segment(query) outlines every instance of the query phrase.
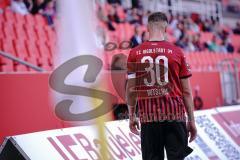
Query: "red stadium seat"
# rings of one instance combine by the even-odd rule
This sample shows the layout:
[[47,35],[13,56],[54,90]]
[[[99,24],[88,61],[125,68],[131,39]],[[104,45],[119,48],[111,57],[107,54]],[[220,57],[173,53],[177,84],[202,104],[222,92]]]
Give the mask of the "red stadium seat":
[[201,43],[202,43],[212,40],[213,34],[209,32],[201,32],[201,36],[200,39]]
[[128,23],[125,23],[124,26],[125,30],[124,28],[124,31],[126,35],[126,39],[130,40],[131,38],[134,34],[134,26]]
[[15,13],[14,13],[9,9],[5,9],[7,10],[4,10],[3,14],[6,21],[13,23],[15,23],[15,19],[16,21],[15,17]]
[[3,39],[3,45],[2,43],[3,46],[2,47],[4,52],[5,52],[14,56],[16,56],[16,53],[13,46],[13,39],[11,39],[10,37],[8,38]]
[[35,31],[33,26],[27,25],[25,23],[24,28],[25,32],[29,41],[36,41],[37,39],[37,35]]
[[[10,72],[14,71],[13,65],[14,67],[14,62],[11,60],[7,58],[0,56],[0,70],[3,72]],[[15,53],[14,49],[13,51],[13,46],[12,39],[1,39],[2,47],[1,47],[3,51],[14,56],[16,56]]]
[[17,57],[23,60],[27,60],[28,56],[29,58],[28,54],[27,49],[25,45],[25,41],[20,39],[18,40],[13,40],[15,51],[16,49],[16,53]]
[[27,61],[33,64],[38,66],[39,65],[38,60],[38,59],[40,56],[39,52],[35,43],[33,42],[35,41],[28,41],[30,42],[25,42],[25,44],[27,48],[28,56]]
[[22,25],[26,23],[25,18],[23,15],[19,14],[15,14],[15,16],[17,24],[21,24]]
[[33,15],[29,14],[27,15],[25,15],[25,20],[27,24],[27,25],[31,26],[35,26],[36,25],[34,20],[35,20]]
[[4,38],[5,36],[5,34],[3,28],[3,23],[0,23],[0,38]]
[[51,57],[51,53],[49,49],[46,41],[38,41],[37,44],[37,46],[40,52],[41,57],[45,57],[50,58]]
[[123,41],[128,40],[128,38],[127,40],[124,32],[124,25],[122,22],[120,25],[119,23],[116,27],[116,34],[118,39],[118,43],[119,42]]
[[[56,43],[52,41],[48,42],[50,41],[47,41],[47,46],[49,49],[51,57],[52,57],[50,61],[51,62],[51,61],[54,57],[56,50]],[[52,64],[53,63],[51,63],[51,64]]]
[[29,70],[28,67],[22,64],[17,64],[14,66],[14,70],[18,72],[25,72]]
[[56,41],[56,34],[54,30],[50,27],[49,26],[45,26],[44,28],[46,35],[45,35],[49,41]]
[[42,27],[47,25],[46,19],[42,16],[42,15],[38,14],[34,16],[35,21],[37,25],[37,26],[41,26]]
[[12,38],[12,39],[16,38],[16,35],[14,29],[13,24],[9,23],[4,23],[3,26],[4,36],[7,38]]
[[[20,39],[18,40],[13,40],[14,45],[16,52],[17,57],[23,60],[27,60],[28,56],[26,47],[24,42],[25,41]],[[20,72],[18,71],[23,72],[28,71],[28,67],[22,64],[15,62],[14,69],[14,70]]]
[[41,26],[36,26],[35,28],[36,34],[38,38],[39,41],[46,41],[47,39],[47,35],[43,27]]
[[10,60],[6,58],[3,58],[5,63],[0,65],[0,68],[1,72],[10,72],[14,71],[14,68],[13,61]]
[[26,39],[28,38],[26,32],[25,31],[22,23],[18,23],[14,25],[15,30],[17,39],[27,40]]
[[1,23],[5,22],[4,14],[0,14],[0,21]]

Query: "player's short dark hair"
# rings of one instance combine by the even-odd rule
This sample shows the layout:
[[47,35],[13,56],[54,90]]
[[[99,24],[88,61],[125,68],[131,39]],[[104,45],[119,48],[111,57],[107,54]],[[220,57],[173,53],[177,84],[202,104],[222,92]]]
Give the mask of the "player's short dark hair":
[[167,14],[165,14],[162,12],[154,12],[156,13],[152,13],[148,18],[148,23],[161,22],[167,22],[168,24],[168,19],[166,15]]

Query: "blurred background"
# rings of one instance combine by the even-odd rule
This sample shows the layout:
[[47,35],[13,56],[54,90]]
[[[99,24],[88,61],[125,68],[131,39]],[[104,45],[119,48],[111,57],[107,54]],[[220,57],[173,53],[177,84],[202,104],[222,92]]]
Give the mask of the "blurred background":
[[[101,50],[101,58],[103,62],[104,77],[109,80],[105,85],[105,90],[119,98],[118,102],[112,105],[114,109],[109,114],[109,121],[126,118],[127,108],[123,97],[125,81],[124,75],[126,68],[126,61],[130,49],[148,40],[148,34],[146,26],[148,17],[152,12],[161,11],[167,14],[169,21],[166,38],[169,41],[182,48],[191,66],[193,74],[191,81],[194,99],[195,110],[213,109],[217,107],[236,105],[240,103],[240,0],[95,0],[92,7],[94,12],[95,22],[96,43],[99,50]],[[9,136],[24,133],[75,126],[73,123],[64,121],[55,116],[54,109],[54,105],[52,97],[50,93],[49,77],[52,72],[57,67],[56,62],[62,43],[58,43],[61,36],[58,29],[61,24],[58,12],[58,0],[0,0],[0,104],[0,143],[2,143],[5,136]],[[72,15],[72,21],[86,23],[78,19]],[[112,76],[113,73],[120,73],[120,76]]]

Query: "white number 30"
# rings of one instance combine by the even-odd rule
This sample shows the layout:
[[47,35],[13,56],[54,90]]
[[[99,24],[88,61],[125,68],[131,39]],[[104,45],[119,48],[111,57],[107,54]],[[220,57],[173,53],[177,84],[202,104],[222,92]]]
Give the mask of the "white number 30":
[[[146,71],[149,73],[150,73],[151,80],[150,82],[146,79],[148,78],[144,78],[144,84],[148,86],[152,86],[156,83],[156,79],[159,86],[160,85],[164,85],[169,82],[168,77],[168,58],[165,56],[159,56],[155,58],[156,70],[157,71],[154,71],[154,67],[153,58],[150,56],[145,56],[141,59],[141,63],[146,63],[146,61],[149,61],[149,67],[146,67],[145,70]],[[160,75],[161,75],[160,67],[159,63],[160,65],[160,60],[163,60],[164,66],[164,81],[161,81]]]

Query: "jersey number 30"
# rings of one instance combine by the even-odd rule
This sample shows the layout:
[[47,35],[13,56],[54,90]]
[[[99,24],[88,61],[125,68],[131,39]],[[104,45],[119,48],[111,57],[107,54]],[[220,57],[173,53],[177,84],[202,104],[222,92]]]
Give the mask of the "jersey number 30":
[[[157,80],[157,84],[161,86],[164,85],[169,82],[168,77],[168,58],[165,56],[158,56],[155,58],[155,63],[154,61],[154,59],[150,56],[145,56],[141,59],[141,63],[146,63],[147,60],[149,63],[149,67],[146,67],[145,70],[146,72],[150,73],[151,81],[150,79],[150,83],[147,78],[144,78],[144,84],[148,86],[152,86],[156,84],[156,80]],[[164,69],[163,71],[164,73],[161,73],[160,68],[160,63],[161,59],[163,62]],[[165,80],[161,81],[161,74],[162,76],[164,74],[164,79]],[[154,68],[154,63],[156,64],[155,71]]]

